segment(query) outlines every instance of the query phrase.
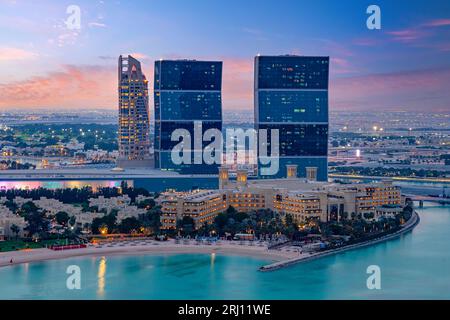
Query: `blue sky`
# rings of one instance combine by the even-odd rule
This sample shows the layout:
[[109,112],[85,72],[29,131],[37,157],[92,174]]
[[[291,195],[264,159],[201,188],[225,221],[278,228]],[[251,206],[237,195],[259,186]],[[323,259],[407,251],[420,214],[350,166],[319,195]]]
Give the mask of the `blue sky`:
[[[235,109],[252,108],[252,59],[257,54],[283,54],[326,55],[331,57],[330,107],[334,109],[362,110],[374,108],[404,110],[419,110],[426,108],[441,111],[449,110],[450,50],[450,1],[411,1],[317,0],[313,1],[297,0],[227,0],[168,0],[42,1],[0,0],[0,107],[59,107],[63,108],[84,107],[116,108],[116,67],[118,54],[131,53],[141,60],[152,86],[153,60],[161,58],[188,58],[224,60],[224,108]],[[381,7],[382,30],[369,30],[366,26],[366,9],[372,3]],[[67,29],[64,22],[67,18],[66,9],[71,4],[81,8],[81,30],[75,32]]]

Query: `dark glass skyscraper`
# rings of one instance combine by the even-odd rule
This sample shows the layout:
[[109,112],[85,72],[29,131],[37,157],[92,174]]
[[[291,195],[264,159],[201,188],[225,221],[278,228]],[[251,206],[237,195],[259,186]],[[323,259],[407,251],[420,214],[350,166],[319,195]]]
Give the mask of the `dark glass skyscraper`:
[[[194,155],[191,154],[191,164],[175,164],[171,158],[171,151],[178,141],[171,141],[172,132],[177,129],[186,129],[192,137],[192,148],[194,139],[194,123],[200,120],[202,127],[202,135],[206,130],[214,128],[222,131],[222,103],[221,99],[222,71],[222,62],[212,61],[178,60],[161,60],[155,62],[154,96],[155,112],[155,167],[164,170],[171,170],[186,174],[217,174],[219,164],[207,165],[203,160],[201,164],[194,164]],[[203,149],[211,142],[207,142],[202,145]]]
[[153,164],[150,158],[150,137],[149,118],[148,95],[148,82],[142,71],[140,62],[131,56],[123,57],[119,56],[118,75],[119,116],[118,138],[119,146],[119,157],[117,163],[119,167],[151,167]]
[[[254,96],[255,120],[255,130],[267,129],[270,139],[270,129],[279,129],[279,170],[277,176],[259,176],[262,178],[287,177],[287,165],[297,165],[297,177],[306,177],[307,167],[309,172],[317,172],[317,180],[323,181],[327,180],[328,113],[328,93],[329,57],[318,57],[292,56],[256,56],[255,61],[255,92]],[[261,163],[257,167],[261,169]]]

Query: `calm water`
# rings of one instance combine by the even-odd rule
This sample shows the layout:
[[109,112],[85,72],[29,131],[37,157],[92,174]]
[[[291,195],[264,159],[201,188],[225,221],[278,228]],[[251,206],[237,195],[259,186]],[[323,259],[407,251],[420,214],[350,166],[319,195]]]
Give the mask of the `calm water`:
[[[0,299],[46,299],[50,298],[57,299],[450,299],[450,207],[433,207],[429,206],[420,211],[422,220],[418,227],[410,234],[404,236],[400,239],[377,245],[314,261],[271,273],[262,273],[255,270],[268,261],[246,257],[215,255],[195,255],[79,258],[14,266],[0,269]],[[82,290],[66,290],[66,267],[74,264],[80,266],[82,271]],[[382,290],[368,290],[366,286],[366,268],[370,265],[380,265],[382,274]]]

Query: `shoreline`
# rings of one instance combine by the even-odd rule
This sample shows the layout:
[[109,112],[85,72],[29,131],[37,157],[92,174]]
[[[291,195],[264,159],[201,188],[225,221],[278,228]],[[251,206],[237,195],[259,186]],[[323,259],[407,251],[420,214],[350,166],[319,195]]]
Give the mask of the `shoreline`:
[[[176,244],[172,241],[164,242],[149,241],[145,244],[141,244],[125,245],[118,243],[118,246],[89,246],[88,248],[67,250],[63,251],[54,251],[46,248],[38,249],[24,250],[0,253],[0,267],[12,266],[26,263],[30,263],[51,260],[56,260],[80,257],[96,257],[126,255],[130,256],[149,255],[197,254],[218,254],[248,256],[250,257],[274,261],[281,261],[298,257],[298,253],[278,251],[269,251],[267,247],[244,245],[240,245],[236,243],[227,243],[212,245]],[[13,262],[9,262],[12,258]]]
[[96,257],[126,255],[126,256],[155,255],[194,254],[219,254],[245,256],[274,261],[261,267],[258,271],[268,272],[277,270],[291,266],[295,264],[309,261],[355,249],[361,248],[394,239],[413,230],[420,221],[419,215],[415,211],[410,220],[398,231],[380,238],[318,253],[301,253],[291,250],[287,251],[281,250],[269,250],[266,246],[248,245],[241,245],[236,242],[222,242],[217,244],[207,245],[202,244],[198,245],[194,244],[177,244],[173,239],[166,242],[158,242],[153,240],[143,241],[131,244],[120,242],[98,246],[91,245],[87,248],[61,251],[54,251],[46,248],[15,251],[0,253],[0,268],[22,264],[52,260],[60,260],[81,257]]
[[363,242],[345,246],[327,251],[320,252],[311,254],[305,257],[299,257],[283,261],[279,261],[268,265],[262,266],[258,271],[265,272],[269,272],[277,270],[291,266],[299,263],[306,262],[329,256],[352,250],[361,248],[373,245],[395,239],[399,237],[404,234],[411,232],[420,222],[420,218],[417,212],[413,211],[412,217],[403,225],[401,229],[391,234],[386,235],[380,238]]

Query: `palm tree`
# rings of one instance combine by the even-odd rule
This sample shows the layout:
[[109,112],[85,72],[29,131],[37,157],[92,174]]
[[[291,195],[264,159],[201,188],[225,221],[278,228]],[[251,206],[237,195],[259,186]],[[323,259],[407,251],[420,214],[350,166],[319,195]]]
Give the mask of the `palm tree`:
[[70,217],[68,222],[71,227],[74,227],[76,223],[76,217],[74,216],[72,216]]

